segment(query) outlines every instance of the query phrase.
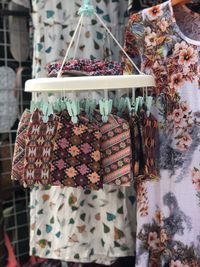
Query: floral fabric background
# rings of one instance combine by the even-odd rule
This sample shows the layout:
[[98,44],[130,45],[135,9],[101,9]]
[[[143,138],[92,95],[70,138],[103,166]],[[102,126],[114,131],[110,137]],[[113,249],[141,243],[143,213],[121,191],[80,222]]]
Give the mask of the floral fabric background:
[[95,262],[109,265],[117,260],[117,257],[134,256],[135,252],[135,226],[136,224],[134,212],[129,212],[135,209],[135,194],[133,188],[121,188],[110,185],[105,185],[103,190],[95,191],[75,189],[71,188],[45,187],[39,186],[33,188],[31,195],[30,209],[31,209],[30,217],[31,221],[30,244],[30,251],[31,255],[36,255],[43,258],[50,258],[76,262]]
[[[63,59],[68,46],[78,22],[79,17],[77,13],[82,3],[82,0],[77,0],[73,1],[67,0],[32,0],[33,12],[32,14],[34,30],[34,43],[33,66],[33,77],[46,77],[45,64],[58,60]],[[84,24],[81,35],[76,56],[78,58],[97,58],[101,59],[106,58],[111,58],[115,60],[119,60],[119,50],[110,38],[106,33],[104,28],[99,23],[95,17],[90,18],[85,18]],[[123,43],[124,28],[128,18],[128,0],[122,0],[124,1],[117,0],[113,1],[109,0],[93,0],[92,2],[98,14],[112,31],[112,32],[120,43]],[[69,56],[74,57],[74,51],[75,43]]]
[[[131,16],[127,27],[125,47],[130,56],[139,64],[144,72],[154,75],[158,86],[155,89],[156,103],[152,110],[153,115],[157,118],[159,127],[159,144],[158,159],[160,174],[160,180],[141,181],[137,189],[137,197],[138,201],[137,216],[136,267],[154,267],[196,267],[200,266],[200,180],[200,103],[200,61],[199,57],[200,47],[200,30],[194,26],[200,24],[200,19],[192,13],[187,11],[187,23],[180,28],[179,23],[182,19],[183,13],[172,8],[171,1],[158,5]],[[126,72],[132,72],[132,68],[127,61]],[[186,30],[190,26],[190,32]],[[180,19],[177,14],[182,15]],[[183,26],[187,25],[185,31]]]

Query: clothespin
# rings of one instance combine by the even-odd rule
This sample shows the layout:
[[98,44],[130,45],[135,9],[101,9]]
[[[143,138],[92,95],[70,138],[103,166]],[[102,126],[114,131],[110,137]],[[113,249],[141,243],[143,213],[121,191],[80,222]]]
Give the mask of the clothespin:
[[150,111],[153,103],[153,97],[151,96],[147,96],[146,99],[147,114],[147,117],[151,116],[150,115]]
[[61,110],[60,99],[58,99],[54,102],[53,107],[53,109],[58,112],[61,112],[62,108]]
[[135,102],[132,102],[130,98],[131,97],[126,97],[126,102],[128,110],[131,116],[132,114],[132,113],[136,111],[135,108]]
[[30,111],[32,114],[37,107],[37,102],[31,101],[30,106]]
[[126,97],[126,101],[129,112],[130,114],[132,110],[132,107],[131,102],[129,97]]
[[61,111],[65,110],[67,107],[66,101],[67,102],[65,98],[64,97],[60,99],[60,105]]
[[94,6],[91,4],[90,5],[90,0],[83,0],[83,4],[79,10],[78,13],[80,15],[84,14],[82,15],[86,16],[90,16],[94,14],[95,10]]
[[80,109],[85,110],[86,108],[86,103],[87,99],[81,99],[79,103],[80,103]]
[[42,118],[42,119],[45,124],[48,120],[47,112],[48,108],[48,94],[46,93],[44,93],[40,96],[42,97],[41,101],[39,105],[42,112],[43,113]]
[[73,123],[77,123],[78,121],[78,117],[77,117],[80,113],[80,104],[78,100],[68,100],[67,103],[67,108],[68,112],[71,117],[71,119]]
[[30,112],[33,113],[35,109],[40,108],[41,107],[41,103],[38,98],[37,96],[37,92],[36,95],[34,92],[32,95],[32,99],[30,105]]
[[136,98],[135,103],[135,110],[137,113],[140,106],[141,98],[141,97],[140,96]]
[[87,99],[85,103],[85,111],[90,120],[92,119],[92,116],[94,111],[96,107],[96,100],[94,99]]
[[43,98],[43,102],[42,100],[39,104],[40,108],[41,109],[43,114],[42,119],[44,123],[47,123],[49,119],[49,116],[53,114],[54,113],[53,109],[53,105],[52,103],[48,101],[48,94],[45,94]]
[[53,114],[54,113],[53,108],[53,104],[49,102],[48,103],[44,103],[43,105],[42,112],[43,110],[43,115],[42,119],[43,117],[43,122],[46,123],[48,122],[49,118],[49,116]]
[[108,115],[111,113],[112,109],[113,100],[109,99],[110,100],[103,99],[99,101],[100,113],[102,116],[102,120],[105,124],[108,120]]
[[119,100],[118,105],[118,111],[117,115],[120,116],[121,116],[125,109],[126,109],[127,105],[127,103],[126,98],[121,97]]

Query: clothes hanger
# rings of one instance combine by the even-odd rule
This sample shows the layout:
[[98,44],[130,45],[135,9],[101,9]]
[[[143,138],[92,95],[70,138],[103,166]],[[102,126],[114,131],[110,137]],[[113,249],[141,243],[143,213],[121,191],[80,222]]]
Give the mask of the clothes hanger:
[[[108,90],[130,88],[151,87],[155,87],[156,84],[153,76],[142,73],[126,52],[100,17],[95,11],[94,7],[90,4],[90,0],[83,0],[83,5],[79,11],[80,17],[79,21],[67,50],[61,67],[58,74],[57,78],[43,78],[33,79],[26,81],[25,86],[25,92],[47,92],[78,91],[85,91]],[[77,34],[77,32],[80,37],[80,33],[79,29],[82,25],[83,17],[95,15],[101,24],[106,30],[133,66],[138,72],[140,74],[134,75],[105,76],[75,77],[61,77],[62,70],[74,41]]]

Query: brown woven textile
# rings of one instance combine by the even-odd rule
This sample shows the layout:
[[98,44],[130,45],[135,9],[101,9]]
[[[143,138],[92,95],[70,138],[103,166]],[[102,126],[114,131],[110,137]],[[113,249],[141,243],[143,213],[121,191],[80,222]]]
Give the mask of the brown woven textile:
[[11,179],[14,180],[22,181],[23,180],[24,168],[25,147],[26,143],[27,133],[29,122],[30,122],[31,114],[29,110],[25,110],[24,113],[23,113],[18,126],[17,134],[15,143],[13,159],[11,175]]
[[87,189],[97,190],[103,188],[103,183],[100,164],[101,159],[100,150],[100,142],[101,134],[99,128],[97,124],[89,121],[86,117],[80,116],[77,124],[74,124],[71,119],[67,112],[63,112],[60,118],[60,122],[58,126],[58,132],[56,136],[54,145],[53,152],[54,157],[51,163],[51,170],[52,182],[55,184],[61,184],[67,186],[75,187],[79,187]]
[[57,130],[57,123],[58,117],[53,115],[49,116],[49,119],[47,123],[44,123],[42,119],[42,113],[37,109],[32,113],[31,121],[28,128],[26,145],[25,150],[24,176],[23,179],[23,183],[29,186],[36,184],[42,184],[44,185],[51,184],[50,175],[50,163],[52,159],[52,155],[54,140]]

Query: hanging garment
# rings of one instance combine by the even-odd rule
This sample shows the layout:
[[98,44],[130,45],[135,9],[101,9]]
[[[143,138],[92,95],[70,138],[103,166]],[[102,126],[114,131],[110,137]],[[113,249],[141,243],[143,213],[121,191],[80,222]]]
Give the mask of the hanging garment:
[[[65,52],[73,34],[79,19],[77,12],[82,4],[82,0],[71,1],[69,0],[51,0],[47,1],[41,0],[32,0],[33,12],[32,14],[34,30],[34,44],[33,67],[33,77],[46,77],[45,65],[48,63],[63,59]],[[101,26],[95,17],[90,18],[85,18],[85,20],[76,55],[74,55],[74,46],[71,52],[71,57],[84,58],[97,58],[102,59],[106,57],[116,60],[120,59],[119,50]],[[98,14],[108,26],[117,39],[122,45],[123,41],[123,37],[124,29],[127,19],[128,0],[120,1],[119,0],[115,1],[107,0],[109,1],[102,1],[94,0],[92,2]]]
[[[103,178],[103,182],[109,184],[113,184],[126,186],[130,186],[133,180],[132,167],[132,161],[131,140],[130,127],[127,121],[117,116],[109,115],[107,123],[101,123],[100,130],[102,135],[101,148],[102,164],[103,174],[102,172]],[[99,123],[103,119],[99,116]]]
[[98,126],[96,123],[92,123],[85,117],[79,116],[78,123],[74,124],[71,120],[71,118],[66,111],[60,114],[60,121],[58,127],[58,131],[55,138],[55,142],[53,150],[53,159],[51,163],[51,177],[52,183],[56,184],[61,184],[66,186],[79,187],[97,190],[103,187],[103,178],[101,172],[101,163],[100,144],[101,134]]
[[158,135],[158,124],[156,118],[150,113],[148,117],[147,112],[147,108],[144,103],[140,110],[136,113],[135,111],[131,112],[131,116],[129,121],[131,133],[131,138],[132,142],[131,143],[133,154],[133,158],[132,162],[133,164],[132,169],[133,167],[134,180],[136,183],[144,179],[159,179],[159,172],[157,164],[156,156],[158,148],[158,141],[157,143]]
[[[159,147],[157,158],[160,175],[160,180],[147,180],[140,183],[136,193],[141,203],[146,203],[144,209],[137,208],[137,219],[136,266],[141,267],[153,266],[188,267],[200,267],[200,229],[199,225],[200,217],[200,148],[199,124],[200,98],[200,64],[199,54],[200,48],[199,29],[192,26],[195,21],[200,26],[200,19],[187,10],[187,16],[182,15],[185,9],[180,6],[174,7],[174,12],[170,1],[163,4],[145,10],[130,17],[126,34],[125,48],[129,55],[140,64],[142,71],[155,76],[157,85],[154,92],[157,99],[155,106],[152,110],[153,114],[158,121],[159,131]],[[180,26],[178,21],[182,21],[182,17],[186,18],[187,30],[190,24],[190,32],[185,32],[184,25]],[[177,8],[182,10],[181,18],[175,17]],[[130,64],[126,64],[126,73],[131,71]],[[197,29],[197,36],[193,35]]]
[[29,110],[25,110],[23,113],[19,123],[16,137],[15,146],[14,150],[12,168],[11,175],[11,179],[14,180],[23,181],[24,179],[24,166],[25,162],[24,161],[25,153],[25,149],[27,136],[27,132],[29,124],[31,118],[31,114]]
[[[28,27],[27,22],[27,18],[26,16],[22,17],[14,16],[10,16],[9,19],[9,32],[10,48],[9,48],[12,55],[15,60],[20,62],[25,61],[28,59],[29,55],[30,47],[29,49],[30,44]],[[15,12],[27,12],[27,16],[28,15],[29,9],[19,4],[15,3],[11,0],[8,7],[10,11]]]
[[42,117],[42,112],[37,108],[33,113],[27,131],[27,137],[25,149],[24,171],[23,178],[23,184],[30,186],[34,184],[51,184],[50,169],[50,164],[52,160],[52,156],[54,140],[57,130],[58,122],[59,118],[55,115],[50,115],[47,123],[44,123]]
[[132,161],[132,170],[134,179],[140,175],[142,175],[144,172],[144,159],[142,143],[142,136],[140,124],[139,122],[140,122],[138,114],[139,113],[133,112],[132,111],[129,122],[130,128],[131,138],[132,156],[133,160]]
[[41,186],[35,187],[31,191],[30,214],[31,225],[30,238],[30,254],[45,258],[59,259],[64,261],[79,262],[93,262],[108,265],[116,261],[118,257],[133,256],[135,249],[135,218],[134,214],[135,200],[134,188],[117,187],[109,185],[105,185],[103,190],[96,191],[84,190],[69,188],[60,188],[56,186],[45,188]]
[[[140,125],[141,138],[142,138],[141,142],[142,146],[143,170],[143,174],[146,180],[147,179],[157,179],[159,176],[157,160],[156,161],[157,157],[156,157],[158,146],[157,148],[158,142],[158,123],[156,119],[151,113],[147,117],[147,109],[145,105],[143,105],[139,113]],[[134,141],[137,142],[137,139]]]

